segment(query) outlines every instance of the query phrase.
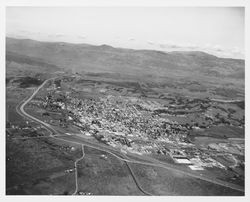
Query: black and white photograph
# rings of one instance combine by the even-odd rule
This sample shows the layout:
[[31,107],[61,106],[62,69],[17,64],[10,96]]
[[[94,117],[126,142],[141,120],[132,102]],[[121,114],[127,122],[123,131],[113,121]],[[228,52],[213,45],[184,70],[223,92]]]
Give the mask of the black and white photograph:
[[87,197],[104,196],[169,196],[204,196],[245,196],[245,87],[245,6],[146,6],[5,6],[5,68],[4,78],[5,102],[3,140],[5,147],[4,159],[5,195],[44,195],[51,196],[66,195]]

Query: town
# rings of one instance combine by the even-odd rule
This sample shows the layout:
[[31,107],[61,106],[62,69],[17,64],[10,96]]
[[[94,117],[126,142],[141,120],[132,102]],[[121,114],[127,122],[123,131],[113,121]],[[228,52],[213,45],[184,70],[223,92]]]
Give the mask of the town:
[[[185,164],[192,170],[201,170],[214,167],[225,170],[244,165],[244,159],[240,160],[235,157],[244,155],[244,142],[240,141],[236,141],[231,137],[230,142],[227,136],[223,137],[219,143],[210,142],[205,145],[197,146],[194,141],[195,137],[189,131],[202,131],[214,126],[233,125],[239,128],[244,127],[244,117],[237,119],[233,118],[235,110],[231,109],[225,114],[226,110],[213,101],[208,99],[172,98],[164,98],[171,104],[163,104],[155,100],[129,96],[115,95],[102,93],[101,97],[94,97],[80,98],[62,87],[61,83],[67,84],[75,81],[71,78],[55,80],[48,85],[46,91],[31,101],[27,107],[27,111],[40,111],[40,118],[44,121],[56,127],[61,127],[68,131],[67,134],[76,134],[82,137],[93,138],[105,144],[118,149],[126,154],[128,152],[140,155],[153,155],[168,156],[173,163],[181,164]],[[224,113],[218,113],[218,110],[224,111]]]

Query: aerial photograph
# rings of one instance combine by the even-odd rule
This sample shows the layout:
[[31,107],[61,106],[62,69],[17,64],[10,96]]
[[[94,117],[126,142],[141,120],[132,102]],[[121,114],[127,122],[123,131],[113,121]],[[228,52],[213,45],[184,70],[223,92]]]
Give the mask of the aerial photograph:
[[245,43],[244,39],[245,11],[244,7],[39,7],[7,6],[6,10],[5,53],[5,118],[5,195],[60,195],[109,196],[245,196]]

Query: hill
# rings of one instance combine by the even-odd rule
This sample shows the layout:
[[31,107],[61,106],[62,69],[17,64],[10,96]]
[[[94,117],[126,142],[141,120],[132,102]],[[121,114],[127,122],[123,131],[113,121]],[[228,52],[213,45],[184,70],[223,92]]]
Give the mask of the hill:
[[[106,45],[95,46],[86,44],[73,44],[61,42],[41,42],[28,39],[22,39],[6,38],[6,42],[7,60],[13,60],[18,63],[26,61],[30,64],[34,64],[34,60],[38,62],[40,66],[55,67],[59,67],[68,70],[98,74],[106,74],[106,73],[128,77],[132,77],[149,80],[156,82],[170,81],[185,84],[187,82],[197,82],[206,86],[213,85],[218,85],[221,87],[234,88],[244,94],[244,60],[225,58],[221,58],[202,52],[195,51],[189,52],[166,52],[151,50],[139,50],[116,48]],[[20,59],[21,56],[26,59]],[[14,60],[12,56],[15,55]]]

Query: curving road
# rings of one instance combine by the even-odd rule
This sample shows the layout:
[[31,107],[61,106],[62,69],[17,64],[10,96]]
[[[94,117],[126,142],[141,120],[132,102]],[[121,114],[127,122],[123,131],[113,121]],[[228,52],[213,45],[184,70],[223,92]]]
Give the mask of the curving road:
[[82,160],[83,159],[85,155],[84,150],[84,146],[82,143],[82,156],[78,159],[76,160],[74,164],[75,166],[75,186],[76,184],[75,192],[71,195],[76,195],[78,191],[78,173],[77,166],[78,162]]
[[24,108],[26,104],[28,104],[34,97],[39,91],[42,87],[43,88],[46,83],[50,80],[52,80],[56,78],[51,78],[46,80],[33,92],[33,94],[27,99],[25,98],[18,106],[17,104],[16,110],[18,113],[19,114],[24,117],[37,122],[42,125],[46,127],[45,128],[51,132],[53,132],[49,135],[51,135],[56,132],[49,124],[45,123],[42,121],[36,118],[25,112]]
[[[173,165],[170,165],[166,163],[159,163],[158,161],[150,162],[141,161],[124,158],[110,151],[109,149],[103,148],[103,146],[95,146],[92,144],[90,144],[85,140],[80,141],[83,143],[89,147],[94,148],[94,149],[106,152],[123,161],[127,161],[126,162],[150,166],[157,167],[169,170],[186,175],[192,177],[199,179],[215,184],[225,187],[233,189],[244,193],[244,189],[241,187],[237,185],[220,180],[213,178],[204,177],[204,176],[189,172],[185,170],[181,170],[177,167]],[[71,140],[68,140],[62,139],[66,136],[62,136],[62,138],[56,138],[60,140],[64,140],[70,143],[78,143],[79,145],[79,140],[75,141]],[[73,136],[72,136],[69,138],[73,138]],[[65,137],[68,138],[68,137],[69,136]]]
[[141,185],[139,181],[134,173],[132,169],[127,161],[125,161],[125,163],[128,168],[129,172],[130,172],[132,177],[135,182],[135,183],[141,192],[145,194],[146,195],[152,196],[152,194],[144,190]]
[[[22,101],[16,108],[17,112],[22,116],[30,119],[31,120],[35,121],[44,126],[50,133],[50,137],[63,141],[82,145],[84,144],[89,147],[91,147],[98,150],[107,152],[108,153],[123,161],[131,163],[135,163],[139,164],[152,166],[159,167],[176,172],[177,172],[196,178],[215,184],[230,188],[244,193],[244,188],[241,187],[237,185],[220,180],[212,178],[210,178],[199,175],[186,171],[178,169],[176,166],[167,164],[162,162],[154,161],[151,163],[143,161],[133,160],[125,158],[123,158],[117,155],[110,151],[113,149],[104,148],[92,142],[91,143],[85,140],[79,140],[75,139],[75,141],[72,140],[72,136],[66,138],[71,138],[71,140],[63,139],[64,135],[61,139],[59,136],[55,136],[52,134],[57,134],[57,131],[56,131],[48,124],[40,120],[25,112],[24,108],[26,104],[28,104],[45,84],[50,80],[54,79],[55,78],[50,78],[52,79],[45,80],[33,93],[26,101]],[[142,190],[141,187],[138,186],[139,189]],[[124,157],[126,156],[122,154]]]
[[[76,142],[65,140],[57,137],[62,137],[65,135],[54,135],[52,134],[57,134],[57,131],[56,131],[48,124],[32,116],[26,112],[25,111],[24,109],[25,105],[29,103],[35,96],[39,91],[40,89],[44,87],[44,86],[49,80],[53,80],[55,78],[51,78],[44,81],[33,93],[28,99],[26,97],[25,99],[21,101],[21,103],[16,106],[16,110],[18,114],[33,121],[35,121],[44,126],[44,128],[48,130],[50,133],[49,137],[63,141],[70,143],[81,144],[82,146],[82,156],[74,162],[75,172],[75,190],[73,194],[71,195],[76,195],[78,191],[78,178],[77,163],[83,159],[85,155],[84,150],[84,145],[78,142]],[[151,195],[151,194],[147,192],[141,187],[132,170],[125,160],[125,159],[118,158],[121,160],[125,162],[136,184],[139,189],[143,193],[147,195]],[[40,137],[27,137],[30,138],[42,138]],[[28,139],[26,138],[15,138],[18,139]]]

